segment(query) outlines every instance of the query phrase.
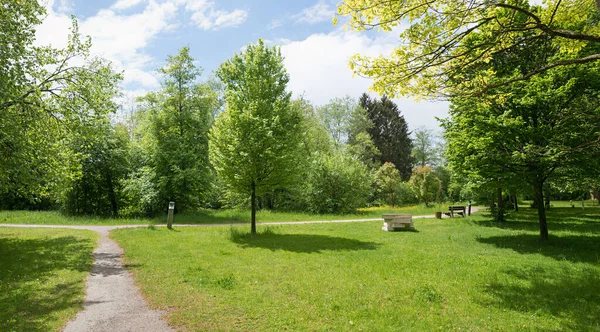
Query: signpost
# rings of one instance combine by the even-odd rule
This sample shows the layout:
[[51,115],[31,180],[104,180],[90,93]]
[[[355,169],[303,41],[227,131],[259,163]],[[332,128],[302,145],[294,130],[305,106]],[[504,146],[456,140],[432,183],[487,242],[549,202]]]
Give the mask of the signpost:
[[172,229],[173,218],[175,202],[171,202],[173,201],[169,202],[168,212],[167,227],[168,229]]

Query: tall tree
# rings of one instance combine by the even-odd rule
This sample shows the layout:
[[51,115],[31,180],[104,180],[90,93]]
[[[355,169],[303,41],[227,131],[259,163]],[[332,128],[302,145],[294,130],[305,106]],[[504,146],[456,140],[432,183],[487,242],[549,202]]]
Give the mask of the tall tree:
[[128,157],[129,153],[129,134],[126,127],[122,125],[112,126],[107,117],[94,122],[96,132],[92,135],[80,136],[72,141],[73,151],[81,156],[81,174],[65,191],[62,204],[65,211],[71,214],[88,214],[118,217],[120,209],[122,209],[122,183],[129,171]]
[[549,240],[543,201],[543,189],[546,182],[560,168],[577,168],[590,155],[597,155],[600,150],[600,102],[598,88],[600,71],[596,68],[560,68],[537,76],[527,83],[520,82],[500,99],[495,95],[484,98],[465,97],[453,99],[449,120],[444,124],[447,134],[449,152],[448,156],[451,167],[476,182],[487,185],[491,188],[516,182],[528,184],[533,190],[539,218],[541,240]]
[[[600,61],[600,39],[599,2],[594,0],[547,0],[540,6],[530,6],[531,1],[521,0],[489,1],[469,0],[463,1],[441,0],[346,0],[338,6],[338,14],[350,17],[349,28],[358,31],[376,29],[393,34],[401,26],[408,26],[399,33],[400,45],[387,56],[372,57],[364,55],[356,55],[351,61],[351,66],[357,73],[374,78],[373,90],[392,97],[406,96],[436,97],[453,94],[447,83],[452,82],[451,86],[459,85],[462,92],[481,92],[487,89],[517,81],[524,80],[553,68]],[[477,75],[466,77],[462,74],[487,63],[498,53],[521,45],[523,41],[520,37],[523,33],[530,33],[529,40],[550,39],[557,53],[529,67],[527,71],[513,72],[509,75],[495,76],[493,70],[478,71]],[[472,36],[486,30],[489,34],[484,42]]]
[[424,128],[419,128],[412,133],[414,134],[412,155],[416,163],[422,166],[428,165],[435,166],[439,163],[440,159],[440,153],[439,146],[436,141],[436,138],[432,130]]
[[67,183],[78,175],[78,157],[70,148],[69,141],[79,135],[86,135],[87,125],[96,117],[101,117],[116,109],[113,99],[116,94],[120,75],[114,73],[108,63],[89,54],[91,41],[80,36],[76,19],[73,23],[67,46],[63,49],[34,46],[35,29],[45,13],[44,8],[35,1],[13,2],[4,3],[0,12],[0,25],[2,29],[0,36],[0,130],[0,195],[8,195],[18,200],[37,200],[62,190]]
[[391,162],[399,171],[402,178],[407,180],[410,176],[413,162],[411,154],[412,146],[412,141],[409,135],[408,126],[404,118],[401,114],[396,104],[385,96],[380,100],[374,99],[365,93],[359,100],[359,105],[367,111],[368,118],[372,122],[373,126],[367,129],[375,145],[381,154],[380,157],[380,163]]
[[256,208],[257,196],[288,185],[296,180],[296,169],[299,165],[299,149],[302,137],[301,114],[290,106],[290,93],[285,90],[290,77],[285,70],[280,50],[276,47],[268,47],[263,40],[259,39],[258,43],[248,45],[242,53],[234,55],[231,59],[220,65],[217,75],[225,85],[226,93],[226,109],[217,119],[210,133],[210,154],[211,160],[218,174],[231,190],[251,197],[251,232],[256,234]]
[[349,132],[351,128],[355,111],[358,107],[356,101],[349,96],[342,98],[334,98],[329,103],[318,108],[317,111],[321,120],[333,139],[334,143],[338,146],[347,143],[349,138]]
[[202,70],[194,64],[194,59],[190,56],[188,47],[183,47],[177,55],[169,57],[165,66],[158,71],[163,75],[162,90],[156,93],[151,93],[144,98],[145,106],[150,112],[150,126],[154,172],[156,176],[161,206],[167,206],[167,201],[176,201],[176,210],[180,211],[197,207],[201,200],[203,193],[207,190],[209,169],[208,158],[208,131],[214,109],[218,106],[209,86],[198,81]]

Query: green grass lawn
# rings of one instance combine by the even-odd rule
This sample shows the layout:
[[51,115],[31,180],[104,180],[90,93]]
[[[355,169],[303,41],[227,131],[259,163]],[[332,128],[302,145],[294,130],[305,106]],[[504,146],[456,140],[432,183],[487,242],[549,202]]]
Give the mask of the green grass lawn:
[[[166,224],[166,215],[155,218],[108,218],[77,216],[66,216],[56,211],[0,211],[0,223],[13,224],[36,224],[59,225],[110,225],[133,224]],[[389,207],[382,207],[359,209],[356,213],[346,214],[316,214],[262,210],[257,212],[257,222],[271,222],[300,221],[379,218],[386,213],[406,213],[416,215],[431,215],[436,211],[448,211],[447,204],[432,206],[426,207],[422,205],[410,205],[393,208]],[[250,223],[250,210],[244,209],[233,209],[211,210],[207,209],[192,213],[176,214],[174,220],[175,224],[245,223]]]
[[24,229],[0,227],[0,331],[58,331],[81,309],[85,294],[85,281],[91,269],[93,259],[91,254],[98,237],[94,232],[74,230],[48,229]]
[[380,222],[271,226],[259,226],[260,235],[253,237],[247,234],[249,226],[193,229],[180,227],[171,232],[162,228],[120,229],[111,234],[125,249],[126,260],[136,276],[138,284],[153,306],[168,311],[170,324],[193,330],[338,330],[397,331],[422,330],[525,331],[600,330],[600,209],[573,210],[569,208],[554,208],[548,214],[551,243],[539,244],[535,212],[529,208],[509,215],[510,221],[498,225],[484,215],[467,218],[415,220],[416,232],[382,232]]

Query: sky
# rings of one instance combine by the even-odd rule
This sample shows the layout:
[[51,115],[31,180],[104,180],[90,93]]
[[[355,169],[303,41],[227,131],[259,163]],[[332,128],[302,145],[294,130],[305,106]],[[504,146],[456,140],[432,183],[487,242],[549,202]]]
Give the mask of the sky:
[[[273,45],[280,45],[286,68],[290,76],[288,88],[295,96],[303,96],[317,106],[325,104],[335,97],[350,96],[357,99],[363,92],[368,92],[372,80],[354,75],[348,67],[349,58],[355,54],[378,56],[388,54],[399,44],[398,33],[369,32],[359,33],[344,30],[344,18],[336,27],[331,24],[336,11],[336,0],[161,0],[39,0],[46,6],[47,16],[36,32],[36,44],[65,47],[73,14],[78,19],[81,34],[92,37],[92,52],[112,62],[115,69],[123,72],[122,90],[126,96],[138,96],[160,88],[160,77],[155,70],[164,65],[168,56],[176,54],[181,47],[190,46],[190,54],[204,70],[203,79],[211,77],[220,64],[242,50],[244,46],[261,38]],[[411,130],[422,127],[437,130],[438,124],[434,117],[447,117],[447,102],[416,102],[411,99],[395,99]]]

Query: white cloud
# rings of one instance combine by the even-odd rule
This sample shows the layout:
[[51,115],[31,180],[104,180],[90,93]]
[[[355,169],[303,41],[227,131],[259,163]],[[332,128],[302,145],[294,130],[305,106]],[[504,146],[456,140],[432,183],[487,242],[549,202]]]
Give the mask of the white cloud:
[[[376,56],[383,54],[389,54],[397,44],[395,38],[385,35],[380,38],[370,38],[366,35],[349,32],[344,32],[340,29],[328,34],[314,34],[303,40],[290,42],[281,46],[282,54],[285,58],[285,65],[290,76],[289,89],[296,95],[303,95],[317,105],[325,104],[334,97],[342,97],[346,95],[357,98],[363,93],[368,91],[372,80],[357,76],[353,77],[352,72],[348,67],[348,61],[351,56],[358,53],[365,55]],[[411,129],[423,126],[430,128],[438,128],[437,122],[434,117],[447,117],[448,103],[422,102],[418,103],[408,99],[395,99],[397,104],[408,122]]]
[[303,23],[314,24],[331,20],[335,12],[333,8],[329,5],[321,1],[311,7],[305,8],[300,13],[291,16],[294,21],[298,23]]
[[185,3],[185,10],[192,13],[192,21],[200,28],[206,30],[217,30],[222,28],[239,26],[247,20],[248,14],[247,10],[236,9],[229,11],[215,9],[215,2],[206,0],[174,0],[178,3]]
[[111,8],[118,10],[125,10],[135,6],[146,0],[118,0]]
[[280,27],[284,25],[283,24],[282,20],[278,19],[275,19],[271,21],[267,27],[268,30],[272,30]]
[[73,11],[74,7],[74,5],[72,2],[72,0],[59,0],[57,10],[62,13],[67,13]]
[[[150,0],[141,12],[129,15],[122,15],[111,9],[102,9],[92,16],[79,22],[80,33],[84,36],[89,35],[92,39],[92,53],[111,61],[116,71],[124,71],[124,86],[132,85],[144,87],[146,89],[153,89],[159,86],[158,80],[154,73],[154,68],[146,69],[153,59],[148,54],[144,53],[144,48],[160,33],[173,28],[170,22],[176,15],[179,7],[172,2],[167,1],[159,4]],[[63,48],[67,45],[69,30],[71,26],[70,18],[66,14],[53,11],[54,1],[50,0],[46,6],[48,15],[36,32],[36,45],[51,45],[58,48]],[[114,4],[124,8],[134,2],[127,3],[120,1]]]

